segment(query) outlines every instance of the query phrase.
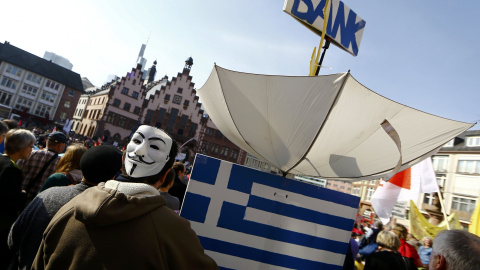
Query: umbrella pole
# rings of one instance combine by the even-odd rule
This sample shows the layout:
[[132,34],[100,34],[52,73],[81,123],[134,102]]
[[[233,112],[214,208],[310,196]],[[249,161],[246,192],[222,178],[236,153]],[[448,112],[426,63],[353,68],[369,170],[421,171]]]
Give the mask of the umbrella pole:
[[330,42],[328,38],[326,38],[325,44],[323,48],[324,49],[323,51],[319,62],[315,73],[315,76],[318,76],[321,66],[322,65],[326,50],[329,48]]
[[443,199],[440,191],[436,192],[438,193],[439,200],[442,208],[442,211],[444,216],[445,222],[446,220],[447,229],[450,230],[450,226],[449,221],[446,214],[446,210],[445,208]]

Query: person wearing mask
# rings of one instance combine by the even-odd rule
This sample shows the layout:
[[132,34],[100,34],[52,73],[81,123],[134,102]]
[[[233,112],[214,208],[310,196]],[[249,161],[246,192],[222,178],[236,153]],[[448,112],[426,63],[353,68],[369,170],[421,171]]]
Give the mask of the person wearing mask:
[[178,151],[178,145],[164,130],[142,124],[135,132],[125,150],[122,177],[102,183],[85,191],[71,200],[59,210],[47,227],[31,269],[184,269],[219,269],[213,259],[206,255],[198,237],[190,227],[190,223],[166,206],[166,199],[158,191],[173,163]]

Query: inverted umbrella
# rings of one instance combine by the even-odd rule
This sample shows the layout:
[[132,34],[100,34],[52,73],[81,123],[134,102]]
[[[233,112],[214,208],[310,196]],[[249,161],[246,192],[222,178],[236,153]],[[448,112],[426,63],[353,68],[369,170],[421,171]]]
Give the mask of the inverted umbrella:
[[197,91],[206,111],[216,126],[228,139],[247,152],[287,173],[331,179],[354,180],[376,179],[380,177],[388,177],[396,172],[407,168],[430,156],[451,139],[473,126],[473,124],[450,120],[417,110],[388,99],[370,90],[356,81],[350,73],[346,73],[318,76],[279,76],[252,74],[228,70],[215,65],[205,85]]

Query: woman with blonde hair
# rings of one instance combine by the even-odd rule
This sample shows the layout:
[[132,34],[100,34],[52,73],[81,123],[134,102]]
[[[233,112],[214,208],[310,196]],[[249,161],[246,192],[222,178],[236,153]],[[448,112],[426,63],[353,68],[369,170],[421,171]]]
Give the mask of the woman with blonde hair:
[[390,231],[382,231],[378,233],[376,240],[378,246],[378,250],[367,257],[365,265],[364,270],[381,270],[385,269],[394,270],[415,270],[417,269],[411,260],[400,255],[398,249],[400,246],[400,240],[398,236],[394,233]]
[[82,179],[83,175],[80,169],[80,160],[87,148],[81,144],[73,144],[68,146],[65,153],[61,158],[58,163],[56,169],[56,173],[52,174],[45,182],[40,191],[40,192],[51,187],[56,186],[66,186],[79,183]]

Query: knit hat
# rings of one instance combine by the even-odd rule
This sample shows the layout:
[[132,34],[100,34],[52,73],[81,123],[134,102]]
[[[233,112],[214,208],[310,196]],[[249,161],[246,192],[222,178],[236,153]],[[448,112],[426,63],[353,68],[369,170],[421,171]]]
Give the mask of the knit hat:
[[88,149],[83,155],[80,161],[80,168],[82,172],[85,179],[91,182],[97,183],[104,182],[111,179],[116,173],[120,171],[122,164],[122,152],[116,148],[112,146],[108,145],[101,145]]

